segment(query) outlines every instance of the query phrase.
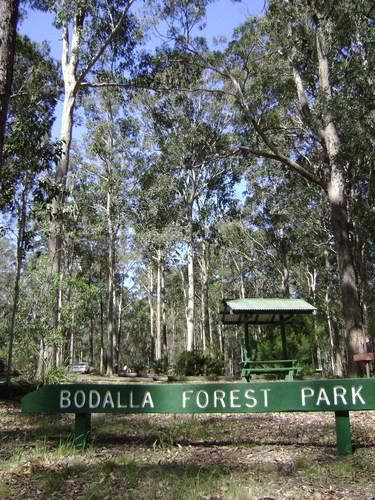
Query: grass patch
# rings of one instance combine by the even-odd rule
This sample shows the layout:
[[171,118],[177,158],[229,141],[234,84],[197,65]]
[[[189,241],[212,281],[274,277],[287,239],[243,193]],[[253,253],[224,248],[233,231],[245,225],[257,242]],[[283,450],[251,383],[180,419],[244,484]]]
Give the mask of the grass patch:
[[[6,412],[0,407],[1,424],[0,430],[0,498],[19,498],[84,499],[177,500],[201,500],[205,498],[227,500],[241,500],[264,497],[309,499],[314,498],[372,498],[375,472],[375,444],[373,433],[375,414],[364,413],[361,421],[361,439],[367,444],[350,457],[338,458],[333,445],[326,446],[325,432],[334,424],[321,415],[309,415],[309,426],[305,416],[296,415],[286,422],[290,431],[286,445],[279,442],[285,430],[283,424],[288,415],[275,417],[252,415],[250,419],[240,416],[137,415],[94,415],[92,419],[94,443],[87,451],[74,450],[72,435],[73,418],[65,416],[56,418],[39,416],[20,418],[19,409],[8,405]],[[301,446],[301,432],[308,443],[318,443]]]
[[52,416],[48,415],[37,415],[30,418],[31,422],[33,426],[32,432],[36,437],[41,436],[49,438],[57,437],[59,439],[64,436],[68,436],[72,434],[73,418],[71,417],[57,415]]
[[0,484],[0,500],[4,500],[10,498],[10,489],[8,485],[2,482]]
[[133,416],[111,415],[99,416],[93,420],[93,434],[95,437],[95,441],[98,445],[103,439],[107,441],[111,439],[111,436],[121,436],[122,441],[134,441],[133,437],[137,435],[137,442],[147,444],[151,444],[154,448],[169,449],[187,441],[203,441],[211,439],[217,434],[217,421],[214,417],[210,422],[203,421],[195,416],[184,416],[179,418],[175,416],[169,416],[167,421],[159,418],[155,419],[148,416],[140,415],[136,420]]
[[293,466],[296,471],[299,471],[307,473],[310,471],[313,466],[313,463],[310,458],[302,457],[298,457],[294,462]]
[[38,473],[35,477],[35,479],[38,483],[38,488],[47,494],[50,495],[53,493],[62,489],[65,483],[65,477],[60,473],[53,471],[48,470],[41,473]]

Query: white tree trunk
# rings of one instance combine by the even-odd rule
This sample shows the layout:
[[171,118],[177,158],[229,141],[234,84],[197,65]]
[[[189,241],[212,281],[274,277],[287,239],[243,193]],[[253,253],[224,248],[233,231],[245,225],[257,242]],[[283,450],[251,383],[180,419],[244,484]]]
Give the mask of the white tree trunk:
[[115,332],[115,316],[114,293],[115,265],[115,258],[114,235],[113,223],[111,215],[112,205],[112,200],[110,188],[110,181],[108,178],[107,207],[107,221],[108,255],[108,287],[107,294],[108,292],[107,303],[107,338],[106,361],[106,375],[110,377],[113,373],[114,336]]
[[148,280],[147,293],[149,309],[149,321],[150,339],[151,343],[150,348],[150,360],[153,361],[155,360],[155,344],[154,317],[155,315],[153,298],[154,284],[153,267],[150,262],[148,269]]
[[158,249],[157,254],[157,286],[156,309],[156,332],[155,339],[155,360],[160,361],[162,357],[162,253],[160,249]]
[[195,293],[194,274],[194,255],[193,242],[192,227],[190,223],[189,234],[189,238],[187,252],[187,268],[188,272],[187,293],[186,316],[187,327],[186,350],[189,351],[194,351],[194,333],[195,311],[195,304],[194,297]]

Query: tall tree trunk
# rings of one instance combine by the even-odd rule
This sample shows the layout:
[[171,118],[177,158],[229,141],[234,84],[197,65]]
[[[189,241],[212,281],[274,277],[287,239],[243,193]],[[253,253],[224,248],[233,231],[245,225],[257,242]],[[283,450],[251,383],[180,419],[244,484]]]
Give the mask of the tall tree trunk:
[[113,372],[114,339],[115,331],[115,318],[114,295],[115,265],[115,240],[113,224],[111,215],[112,207],[111,189],[109,184],[107,195],[107,227],[108,249],[108,281],[107,285],[108,287],[107,291],[108,295],[107,300],[107,339],[106,362],[106,376],[112,376]]
[[[317,336],[316,311],[314,311],[312,316],[313,320],[313,337],[314,353],[312,357],[312,363],[313,367],[317,367],[321,371],[323,367],[322,364],[322,357],[321,350]],[[311,273],[308,269],[306,273],[309,289],[312,296],[314,306],[316,303],[316,297],[317,283],[318,273],[315,267]]]
[[157,265],[157,273],[156,296],[156,320],[155,343],[155,360],[160,361],[162,357],[162,250],[159,248],[157,251],[156,263]]
[[188,351],[193,351],[194,347],[194,334],[195,312],[195,295],[194,272],[194,259],[193,236],[193,231],[192,224],[190,221],[189,226],[189,235],[187,253],[187,265],[188,275],[187,292],[186,315],[187,328],[186,349]]
[[172,342],[169,345],[169,351],[168,356],[169,362],[174,363],[175,363],[176,359],[177,343],[177,334],[176,313],[175,308],[172,304],[170,313],[171,329]]
[[150,360],[153,361],[155,360],[155,332],[154,317],[155,315],[153,298],[154,284],[154,275],[152,262],[148,267],[148,280],[147,293],[149,309],[149,319],[150,341],[150,353],[149,351]]
[[[95,359],[94,356],[94,335],[95,331],[94,322],[94,315],[90,313],[90,322],[89,343],[89,352],[90,366],[94,366]],[[91,288],[92,282],[92,278],[91,269],[90,267],[89,274],[89,284]]]
[[100,296],[100,347],[100,364],[99,371],[102,376],[104,373],[104,364],[105,366],[104,360],[105,362],[104,355],[104,340],[105,334],[104,329],[105,331],[104,322],[104,303],[103,298],[101,293]]
[[[75,24],[71,44],[69,38],[68,23],[64,21],[62,31],[62,52],[61,59],[64,84],[64,97],[63,108],[61,116],[60,136],[61,146],[61,156],[55,172],[55,181],[58,192],[52,200],[52,218],[50,238],[48,244],[50,260],[50,275],[54,280],[58,279],[58,285],[56,291],[56,297],[53,314],[54,329],[57,330],[59,326],[60,312],[62,296],[61,281],[62,259],[63,223],[62,211],[64,200],[64,194],[68,172],[70,151],[74,118],[74,112],[77,92],[78,88],[76,75],[78,63],[78,57],[80,38],[80,33],[83,23],[83,17],[79,17],[79,21]],[[48,364],[53,364],[55,355],[54,348],[47,345],[48,355]]]
[[344,375],[342,337],[339,332],[339,328],[338,321],[334,312],[333,307],[332,273],[327,248],[324,251],[326,277],[327,283],[326,288],[325,301],[326,315],[327,319],[331,350],[331,364],[332,374],[341,377]]
[[5,131],[9,98],[11,90],[16,42],[17,25],[18,17],[19,0],[0,0],[0,168],[2,167],[3,159],[3,151]]
[[118,347],[119,349],[118,341],[117,332],[118,334],[117,325],[117,300],[115,280],[116,272],[116,267],[113,274],[114,279],[113,294],[113,366],[113,371],[117,372],[118,368],[118,362],[117,364],[118,354]]
[[90,366],[94,366],[95,361],[94,348],[94,334],[95,330],[94,323],[94,318],[92,314],[90,316],[90,323],[89,342],[89,354]]
[[[232,252],[229,252],[229,255],[232,260],[233,264],[236,269],[238,273],[238,281],[237,279],[239,286],[239,294],[240,298],[245,298],[246,293],[245,291],[244,270],[244,259],[242,255],[237,259],[235,255],[234,256]],[[236,261],[239,260],[239,264],[238,261]]]
[[347,356],[347,375],[358,375],[358,367],[353,360],[353,354],[364,351],[364,341],[362,327],[361,311],[355,272],[348,233],[348,220],[346,208],[345,175],[344,167],[339,163],[340,141],[331,110],[332,102],[332,94],[330,81],[329,66],[326,43],[323,16],[317,11],[318,25],[316,35],[316,41],[319,70],[319,79],[321,88],[324,95],[323,126],[322,132],[331,172],[327,190],[338,265],[340,280],[341,297],[345,327],[345,332]]
[[69,341],[69,364],[73,364],[75,359],[74,348],[74,329],[71,329]]
[[16,273],[14,287],[10,329],[9,333],[6,383],[7,387],[9,387],[13,360],[13,351],[15,335],[15,327],[16,317],[18,309],[20,288],[20,281],[23,261],[24,257],[25,241],[26,217],[28,187],[28,183],[26,180],[26,185],[23,190],[20,205],[18,211],[18,225],[17,242],[16,265]]
[[64,101],[61,122],[60,139],[62,143],[62,155],[56,170],[55,179],[61,191],[59,195],[55,197],[52,204],[54,223],[50,244],[50,254],[53,265],[53,270],[58,272],[61,255],[61,224],[58,218],[61,217],[61,210],[64,199],[64,190],[68,174],[70,149],[72,136],[76,98],[81,85],[86,77],[111,43],[123,25],[129,10],[135,0],[128,0],[119,16],[117,23],[112,26],[112,30],[100,45],[96,46],[96,52],[92,54],[85,66],[79,71],[79,59],[82,49],[81,45],[86,11],[84,2],[79,4],[75,13],[72,17],[72,33],[70,38],[69,29],[69,18],[64,18],[67,14],[66,0],[62,0],[61,4],[62,30],[62,47],[61,60],[64,85]]
[[[368,304],[369,298],[369,276],[368,272],[370,259],[369,260],[368,243],[368,239],[363,234],[363,230],[357,222],[357,220],[350,220],[351,223],[354,229],[354,239],[353,244],[355,249],[354,256],[358,273],[358,286],[362,316],[362,320],[363,336],[366,342],[367,347],[369,343],[374,346],[373,341],[370,337],[371,335],[369,328]],[[353,198],[356,196],[351,193],[351,206],[353,203]]]
[[162,357],[167,361],[169,357],[168,349],[167,326],[167,322],[166,299],[165,276],[165,268],[164,257],[161,264],[161,310],[162,332],[161,330],[162,336]]
[[[121,28],[132,5],[135,0],[128,0],[111,32],[96,49],[84,67],[79,72],[79,57],[82,50],[81,44],[86,14],[86,8],[84,2],[79,3],[71,20],[72,24],[72,35],[69,34],[69,20],[66,16],[71,5],[67,9],[66,0],[62,0],[60,15],[62,19],[62,49],[61,60],[64,85],[64,101],[61,122],[60,138],[62,147],[62,154],[55,173],[55,181],[59,192],[52,201],[52,217],[51,234],[49,242],[49,252],[51,263],[51,276],[59,275],[61,269],[62,253],[62,238],[63,234],[62,225],[63,219],[62,215],[64,199],[64,192],[68,175],[70,150],[74,120],[74,112],[77,95],[84,79],[103,54]],[[59,300],[57,295],[54,316],[55,328],[58,328],[59,318]],[[62,292],[59,289],[58,294]]]
[[286,246],[285,235],[284,228],[281,228],[279,235],[280,240],[279,243],[279,249],[280,257],[282,265],[282,268],[280,272],[281,278],[281,293],[283,297],[290,297],[289,274],[289,267],[288,254]]
[[36,375],[37,380],[44,382],[45,376],[45,343],[44,336],[41,336],[39,342],[38,357]]
[[203,352],[206,352],[208,347],[210,344],[210,326],[209,303],[209,249],[207,243],[203,241],[202,248],[202,252],[199,260],[200,264],[201,274],[201,305],[202,327],[202,342]]
[[117,329],[116,342],[115,363],[120,371],[121,367],[121,353],[122,331],[122,316],[123,306],[124,284],[124,274],[122,277],[120,288],[120,294],[118,302],[117,317]]

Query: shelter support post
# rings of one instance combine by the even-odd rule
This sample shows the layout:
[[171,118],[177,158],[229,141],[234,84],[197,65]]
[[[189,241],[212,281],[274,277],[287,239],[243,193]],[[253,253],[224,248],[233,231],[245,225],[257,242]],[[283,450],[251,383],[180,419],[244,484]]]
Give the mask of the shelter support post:
[[285,326],[284,317],[281,313],[280,316],[280,327],[282,343],[282,355],[284,360],[288,359],[287,348],[286,341]]
[[338,454],[341,456],[349,455],[352,454],[352,446],[351,433],[350,422],[349,411],[344,410],[344,411],[335,411],[336,430],[337,446]]
[[251,351],[250,337],[249,326],[247,322],[244,323],[245,337],[244,356],[247,361],[250,357]]

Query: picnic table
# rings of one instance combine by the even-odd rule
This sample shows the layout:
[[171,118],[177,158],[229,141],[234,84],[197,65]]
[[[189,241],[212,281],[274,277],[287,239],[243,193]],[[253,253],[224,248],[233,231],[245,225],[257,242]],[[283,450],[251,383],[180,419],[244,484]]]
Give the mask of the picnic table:
[[302,368],[297,365],[297,361],[292,359],[274,360],[259,360],[255,361],[245,358],[241,363],[242,367],[241,374],[242,378],[248,382],[252,379],[254,375],[274,375],[283,374],[286,381],[293,381],[295,376],[301,372]]

